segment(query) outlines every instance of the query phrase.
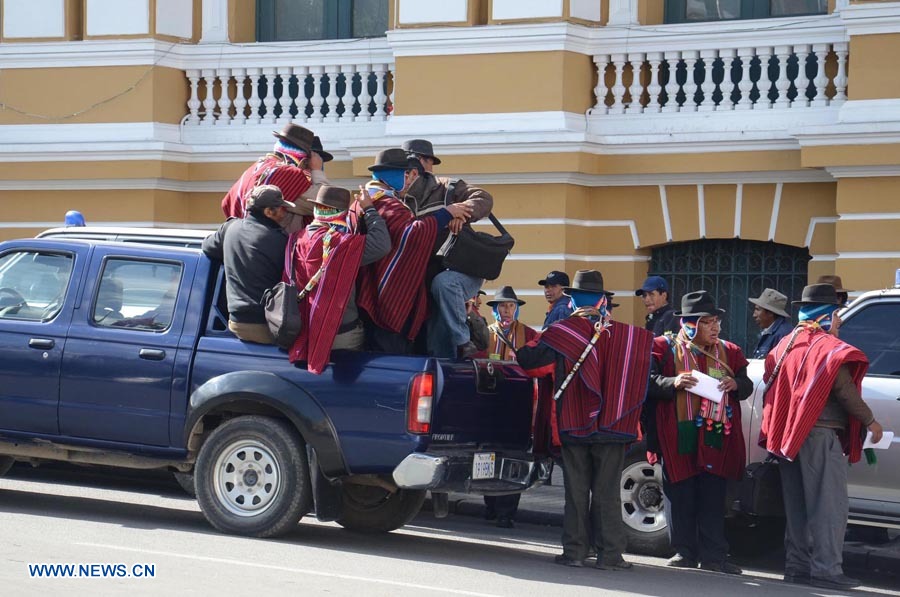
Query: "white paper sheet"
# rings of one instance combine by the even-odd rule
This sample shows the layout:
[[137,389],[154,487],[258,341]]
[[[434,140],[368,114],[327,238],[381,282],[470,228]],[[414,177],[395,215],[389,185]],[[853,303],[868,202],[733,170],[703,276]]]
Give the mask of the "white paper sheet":
[[718,389],[719,382],[721,381],[704,373],[692,369],[691,374],[699,382],[688,391],[691,393],[710,400],[716,403],[720,403],[725,393]]
[[895,433],[891,431],[884,431],[881,441],[876,444],[872,444],[872,432],[869,431],[864,442],[863,448],[886,449],[890,448]]

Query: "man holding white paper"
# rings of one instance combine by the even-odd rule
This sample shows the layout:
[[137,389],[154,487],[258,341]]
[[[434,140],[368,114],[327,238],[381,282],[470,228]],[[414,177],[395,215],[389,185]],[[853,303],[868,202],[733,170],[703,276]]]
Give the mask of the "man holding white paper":
[[873,444],[881,440],[884,431],[861,396],[861,382],[868,368],[868,359],[859,349],[837,339],[836,312],[842,305],[832,284],[814,284],[804,287],[800,301],[793,302],[800,309],[798,326],[766,356],[764,381],[767,385],[759,444],[779,459],[786,518],[785,550],[786,556],[784,580],[791,583],[841,590],[857,587],[860,582],[843,574],[842,555],[849,505],[847,487],[847,463],[860,461],[866,427],[871,432]]
[[707,291],[686,293],[682,299],[681,311],[674,314],[682,327],[677,336],[666,335],[655,338],[648,396],[653,405],[658,442],[647,441],[661,457],[663,468],[663,484],[669,523],[670,542],[677,553],[667,564],[672,567],[697,568],[731,574],[741,574],[741,568],[726,560],[728,549],[724,528],[727,481],[741,479],[745,462],[745,451],[739,402],[752,394],[753,385],[746,373],[747,361],[738,345],[719,339],[722,317],[725,311],[717,307]]

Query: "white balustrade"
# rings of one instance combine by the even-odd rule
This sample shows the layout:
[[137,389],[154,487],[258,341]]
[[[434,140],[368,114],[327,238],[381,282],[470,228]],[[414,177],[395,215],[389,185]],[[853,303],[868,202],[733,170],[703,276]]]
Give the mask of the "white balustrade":
[[[829,43],[800,43],[791,45],[713,48],[600,54],[594,56],[597,73],[597,85],[594,89],[595,101],[593,115],[746,110],[792,109],[836,105],[846,100],[848,47],[846,42]],[[835,74],[826,71],[825,65],[831,55],[837,66]],[[627,90],[624,82],[625,72],[634,73]],[[605,75],[609,67],[614,69],[614,76],[610,82]],[[834,85],[833,97],[825,95],[830,83]],[[607,109],[606,99],[611,93],[612,102]],[[641,78],[642,68],[650,77]],[[625,104],[626,91],[632,102]]]
[[[393,74],[393,62],[386,61],[367,64],[343,64],[335,63],[289,66],[285,65],[244,68],[230,67],[185,69],[190,88],[186,126],[235,125],[267,123],[273,124],[291,121],[319,123],[325,121],[333,123],[344,123],[356,121],[385,121],[393,105],[393,88],[388,95],[388,83]],[[311,86],[312,92],[307,100],[307,91]]]

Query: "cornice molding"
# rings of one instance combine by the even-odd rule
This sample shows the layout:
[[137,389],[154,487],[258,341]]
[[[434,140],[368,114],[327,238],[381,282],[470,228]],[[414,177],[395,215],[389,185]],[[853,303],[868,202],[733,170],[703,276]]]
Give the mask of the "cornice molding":
[[882,3],[855,4],[842,8],[840,12],[840,17],[846,28],[849,36],[898,33],[900,29],[900,2],[880,2]]

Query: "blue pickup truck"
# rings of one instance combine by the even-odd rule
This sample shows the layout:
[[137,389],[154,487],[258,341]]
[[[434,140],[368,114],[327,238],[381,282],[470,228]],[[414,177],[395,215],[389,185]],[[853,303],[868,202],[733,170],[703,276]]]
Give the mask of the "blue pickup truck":
[[0,242],[0,475],[17,460],[35,463],[55,461],[193,473],[199,505],[208,521],[222,532],[267,538],[290,531],[308,512],[355,530],[383,532],[399,528],[416,515],[430,489],[439,513],[449,491],[491,495],[519,492],[546,479],[550,463],[530,454],[533,384],[515,364],[484,361],[458,362],[419,357],[337,351],[323,376],[292,366],[278,348],[239,342],[228,330],[222,269],[196,249],[152,244],[152,235],[132,243],[61,236]]

